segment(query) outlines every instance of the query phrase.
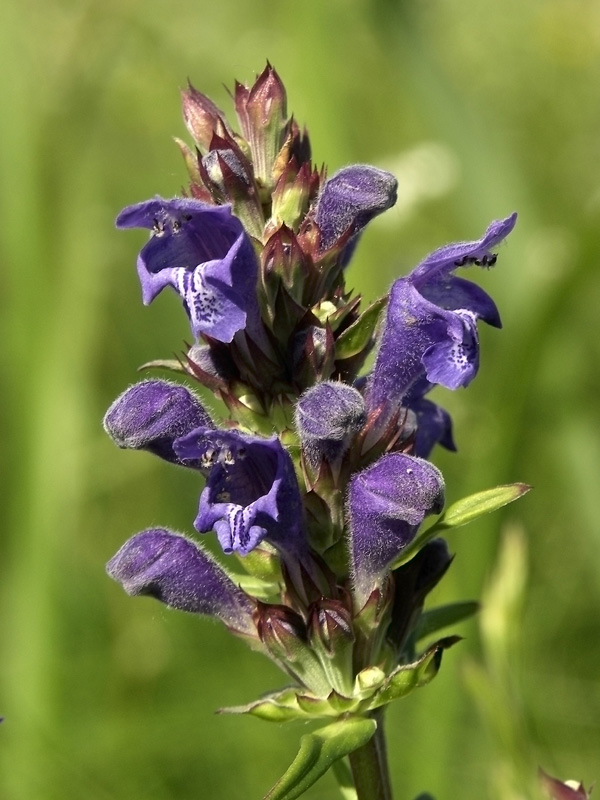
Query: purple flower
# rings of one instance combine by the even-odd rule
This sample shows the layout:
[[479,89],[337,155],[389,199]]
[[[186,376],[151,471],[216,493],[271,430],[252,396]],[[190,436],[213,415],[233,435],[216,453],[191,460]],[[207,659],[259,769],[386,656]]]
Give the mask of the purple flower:
[[165,286],[170,285],[180,294],[189,317],[194,335],[205,334],[221,342],[230,342],[238,331],[256,326],[259,316],[256,288],[258,265],[252,244],[241,223],[232,213],[229,206],[211,206],[194,199],[178,198],[167,200],[158,197],[126,208],[119,214],[116,223],[119,228],[143,227],[152,231],[151,237],[139,254],[137,264],[144,304],[149,304]]
[[207,484],[200,497],[199,510],[193,526],[202,533],[214,529],[225,554],[236,552],[246,555],[265,539],[285,554],[299,556],[307,550],[303,528],[302,504],[292,462],[287,452],[276,437],[266,439],[246,435],[234,430],[229,431],[200,428],[175,442],[174,449],[184,464],[190,461],[198,464],[207,477]]
[[104,420],[104,428],[118,446],[124,449],[146,450],[172,463],[181,463],[173,448],[174,440],[199,427],[212,427],[212,422],[208,414],[196,396],[184,386],[163,380],[146,380],[131,386],[115,400],[106,413]]
[[198,544],[183,536],[161,528],[142,531],[128,540],[107,565],[107,573],[121,584],[129,595],[150,595],[172,608],[194,613],[217,617],[232,629],[252,635],[257,635],[252,619],[253,605],[248,596],[235,585],[224,570]]
[[427,514],[440,512],[444,502],[444,480],[438,469],[425,460],[401,453],[391,453],[380,458],[375,464],[354,476],[349,484],[348,507],[350,527],[349,547],[354,591],[359,608],[367,601],[372,591],[382,584],[394,561],[414,537],[419,526]]
[[505,219],[491,223],[483,237],[478,240],[447,245],[430,254],[409,276],[398,279],[392,287],[385,325],[375,365],[367,387],[366,400],[369,411],[384,406],[392,413],[418,380],[425,380],[452,389],[468,385],[478,372],[479,350],[476,322],[479,318],[496,327],[501,327],[498,311],[492,299],[478,286],[452,274],[457,267],[470,265],[491,266],[497,261],[492,249],[510,233],[516,223],[516,213]]
[[316,466],[322,457],[331,462],[343,456],[352,439],[363,426],[366,420],[364,401],[360,392],[348,385],[340,382],[322,382],[317,384],[302,395],[296,406],[296,423],[304,450],[310,462]]
[[[321,234],[321,249],[325,250],[331,247],[344,236],[354,237],[366,226],[369,221],[395,204],[397,197],[397,180],[392,174],[368,165],[354,165],[342,169],[336,173],[325,183],[318,199],[316,210],[316,221]],[[345,254],[343,259],[346,264],[351,253],[349,249]]]

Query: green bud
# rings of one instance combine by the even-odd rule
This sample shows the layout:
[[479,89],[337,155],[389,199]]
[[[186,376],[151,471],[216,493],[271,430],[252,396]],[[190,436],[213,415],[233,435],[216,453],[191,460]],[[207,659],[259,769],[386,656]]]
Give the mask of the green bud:
[[325,697],[331,692],[331,686],[317,657],[307,642],[306,626],[301,616],[288,607],[280,605],[268,605],[260,603],[258,607],[257,629],[260,638],[269,653],[289,674],[300,682],[318,697]]
[[321,598],[318,602],[313,604],[309,610],[309,641],[320,661],[332,687],[341,695],[348,697],[352,695],[353,685],[353,650],[355,638],[350,611],[344,606],[342,602],[327,598]]

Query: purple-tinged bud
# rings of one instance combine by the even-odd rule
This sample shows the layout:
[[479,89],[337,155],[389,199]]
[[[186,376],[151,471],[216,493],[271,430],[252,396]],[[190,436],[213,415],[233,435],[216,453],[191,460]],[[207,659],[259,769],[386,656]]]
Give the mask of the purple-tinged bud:
[[205,182],[219,190],[222,200],[229,199],[231,194],[235,195],[239,193],[240,189],[248,191],[251,187],[252,183],[243,164],[233,150],[223,149],[216,149],[208,152],[201,160],[202,166],[205,172]]
[[262,238],[264,226],[264,218],[251,167],[240,150],[221,147],[209,151],[201,160],[200,167],[200,173],[203,181],[217,203],[231,203],[234,213],[243,223],[247,233],[258,239]]
[[335,342],[329,323],[325,327],[311,325],[296,335],[293,344],[294,380],[301,386],[310,386],[319,381],[326,381],[333,372],[335,360]]
[[321,382],[305,392],[300,398],[296,406],[296,425],[299,432],[304,452],[312,466],[316,468],[322,457],[331,463],[343,456],[355,435],[360,431],[366,420],[364,401],[360,392],[345,383],[337,382]]
[[[269,237],[262,252],[261,261],[262,279],[271,311],[270,320],[277,338],[286,346],[290,333],[306,313],[304,298],[304,289],[311,265],[303,252],[293,231],[283,224]],[[276,304],[287,303],[285,333],[281,332],[282,324],[281,314],[277,314]]]
[[130,387],[115,400],[106,413],[104,420],[104,429],[121,449],[146,450],[172,463],[181,464],[181,461],[173,449],[173,441],[199,427],[213,428],[212,420],[196,396],[184,386],[163,380],[156,379],[143,381]]
[[397,180],[392,174],[368,165],[353,165],[340,170],[325,183],[318,199],[316,210],[316,221],[321,234],[321,248],[326,251],[345,236],[353,237],[361,231],[371,219],[393,206],[397,198]]
[[282,146],[287,113],[285,89],[281,80],[269,63],[250,89],[236,82],[235,93],[235,109],[245,138],[250,145],[255,175],[260,185],[270,192],[274,186],[273,169],[276,157]]
[[256,629],[252,618],[254,605],[250,598],[235,585],[226,573],[209,554],[193,541],[181,535],[160,528],[146,530],[129,539],[107,565],[107,573],[122,585],[129,595],[149,595],[175,609],[219,618],[232,630],[256,637]]
[[348,498],[350,529],[349,545],[354,594],[357,608],[361,608],[375,587],[381,586],[393,563],[405,547],[414,539],[419,526],[427,514],[440,512],[444,502],[444,480],[439,470],[427,461],[401,453],[391,453],[380,458],[375,464],[354,476],[350,483]]
[[552,777],[546,773],[540,767],[539,772],[540,782],[550,800],[589,800],[591,793],[591,788],[589,793],[581,782],[571,780],[564,782]]
[[239,379],[239,374],[230,354],[229,347],[215,340],[210,345],[204,344],[195,344],[190,347],[185,356],[186,365],[191,374],[212,389],[224,389],[227,383]]
[[347,697],[352,695],[354,681],[353,670],[353,651],[355,639],[351,613],[341,601],[328,598],[321,598],[318,602],[314,603],[309,610],[309,640],[312,647],[318,656],[331,685],[338,693]]
[[301,616],[287,606],[277,605],[258,604],[256,625],[259,637],[272,657],[293,677],[298,680],[311,691],[320,696],[327,696],[331,689],[317,656],[307,642],[307,632],[305,624]]
[[304,163],[299,169],[295,159],[287,163],[281,175],[278,180],[272,195],[272,217],[271,224],[277,228],[282,224],[297,232],[301,222],[307,213],[310,203],[316,192],[319,182],[319,174],[316,170],[312,170],[309,163]]
[[214,133],[221,127],[226,129],[225,116],[217,106],[211,100],[188,83],[188,88],[181,91],[182,101],[182,108],[185,125],[195,142],[202,151],[208,151]]

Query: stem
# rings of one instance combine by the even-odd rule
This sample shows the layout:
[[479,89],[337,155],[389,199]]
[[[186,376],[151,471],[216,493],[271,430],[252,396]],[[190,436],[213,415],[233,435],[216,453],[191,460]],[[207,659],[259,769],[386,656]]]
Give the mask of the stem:
[[358,800],[393,800],[389,775],[385,737],[383,726],[383,709],[379,709],[372,714],[377,723],[377,728],[373,736],[367,744],[350,754],[349,759]]

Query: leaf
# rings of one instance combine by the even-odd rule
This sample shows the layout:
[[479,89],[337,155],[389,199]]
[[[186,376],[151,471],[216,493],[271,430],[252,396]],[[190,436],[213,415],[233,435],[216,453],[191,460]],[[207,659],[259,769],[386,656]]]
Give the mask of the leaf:
[[347,328],[336,340],[336,361],[350,358],[355,356],[362,352],[368,345],[373,335],[382,312],[387,304],[388,298],[387,295],[376,301],[367,308],[354,323]]
[[411,560],[427,543],[447,530],[465,525],[486,514],[499,509],[526,494],[532,487],[522,483],[515,483],[496,487],[473,494],[458,501],[450,506],[431,527],[421,533],[402,551],[397,560],[392,563],[391,570],[395,569]]
[[280,692],[269,694],[257,700],[246,705],[221,708],[217,713],[224,714],[248,714],[267,721],[282,722],[299,719],[307,719],[308,715],[298,706],[295,688],[287,688]]
[[299,752],[289,768],[282,777],[265,796],[264,800],[293,800],[301,795],[310,787],[331,767],[333,763],[363,746],[369,741],[375,732],[377,726],[375,720],[359,717],[352,717],[333,723],[301,738]]
[[146,362],[138,367],[138,371],[153,369],[165,369],[174,372],[183,373],[187,373],[187,371],[180,360],[172,359],[157,359],[152,361]]
[[375,694],[368,707],[371,710],[406,696],[414,690],[428,684],[437,674],[441,664],[442,652],[461,640],[459,636],[451,636],[440,640],[430,647],[416,662],[398,667],[388,678],[380,690]]
[[480,608],[480,604],[474,601],[465,601],[445,605],[434,608],[427,611],[422,614],[416,627],[414,634],[415,642],[438,631],[444,628],[462,621],[477,613]]
[[439,531],[457,527],[467,524],[483,515],[495,511],[519,498],[533,488],[523,483],[515,483],[496,487],[473,494],[458,501],[449,507],[437,521],[433,527]]

